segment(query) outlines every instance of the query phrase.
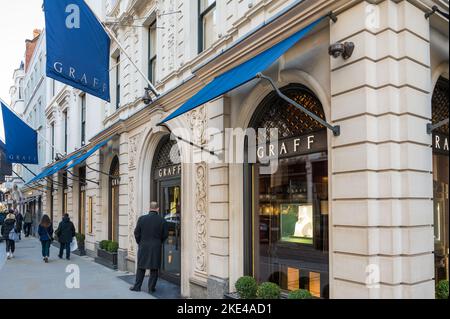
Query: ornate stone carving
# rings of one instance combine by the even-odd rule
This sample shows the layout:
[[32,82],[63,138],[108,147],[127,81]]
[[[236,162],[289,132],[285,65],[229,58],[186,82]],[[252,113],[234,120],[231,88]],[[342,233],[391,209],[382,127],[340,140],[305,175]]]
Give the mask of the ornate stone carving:
[[196,271],[202,274],[206,274],[208,269],[207,268],[207,167],[206,163],[203,162],[196,165],[196,192],[195,197],[196,209],[195,224],[196,246]]
[[129,244],[128,255],[133,259],[136,255],[136,245],[134,235],[134,231],[136,226],[137,220],[136,220],[135,197],[135,187],[134,183],[135,179],[134,177],[130,177],[129,180],[129,221],[128,226]]
[[189,124],[192,131],[193,136],[192,141],[199,145],[203,145],[207,144],[206,131],[207,119],[207,115],[205,105],[190,112],[188,116],[189,120]]
[[137,158],[138,146],[140,145],[142,136],[142,133],[140,133],[130,138],[129,143],[129,168],[131,169],[135,169],[136,167]]

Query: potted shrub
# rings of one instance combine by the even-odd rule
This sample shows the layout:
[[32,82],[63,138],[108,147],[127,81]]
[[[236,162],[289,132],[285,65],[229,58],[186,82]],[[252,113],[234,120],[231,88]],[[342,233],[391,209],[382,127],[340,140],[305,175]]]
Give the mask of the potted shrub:
[[110,242],[109,243],[106,249],[106,250],[111,253],[116,253],[116,254],[118,253],[119,245],[117,242],[112,241]]
[[104,240],[99,243],[99,248],[103,250],[106,250],[108,245],[110,241],[106,240]]
[[253,277],[247,276],[243,276],[245,277],[241,277],[236,283],[235,286],[240,299],[256,299],[257,295],[258,286],[256,281]]
[[448,299],[449,295],[449,284],[448,280],[444,280],[439,282],[436,288],[436,299]]
[[78,250],[74,253],[80,256],[84,256],[86,255],[85,244],[85,240],[86,238],[84,234],[77,233],[76,236],[77,243],[78,245]]
[[268,282],[262,284],[258,287],[257,294],[258,299],[270,299],[268,300],[280,299],[281,295],[281,288],[276,284]]
[[299,290],[293,291],[288,294],[288,299],[313,299],[313,297],[311,293],[309,291],[301,289],[302,290]]
[[99,249],[97,251],[97,257],[95,260],[96,262],[105,266],[111,269],[116,270],[118,269],[117,257],[118,253],[119,244],[115,242],[111,241],[101,241],[99,245]]

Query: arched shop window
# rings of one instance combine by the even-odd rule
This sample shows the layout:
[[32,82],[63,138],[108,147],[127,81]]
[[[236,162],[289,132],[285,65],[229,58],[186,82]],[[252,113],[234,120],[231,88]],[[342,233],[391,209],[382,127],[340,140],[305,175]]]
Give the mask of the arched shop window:
[[[278,129],[278,136],[275,151],[278,156],[278,169],[273,174],[267,174],[262,161],[245,165],[245,191],[246,197],[245,208],[245,254],[247,258],[245,266],[246,273],[253,276],[260,282],[270,281],[279,285],[285,291],[304,289],[309,290],[315,297],[328,298],[329,294],[328,209],[328,172],[327,131],[322,125],[298,109],[278,97],[275,93],[271,93],[264,100],[255,113],[250,126],[255,129]],[[325,120],[325,116],[321,103],[311,90],[301,85],[291,84],[282,89],[283,93]],[[265,135],[265,141],[258,141],[270,146],[276,136]]]
[[[435,274],[436,282],[449,278],[449,266],[448,262],[449,246],[449,147],[448,143],[449,133],[449,124],[437,128],[433,133],[433,177],[434,209],[434,227],[435,249]],[[432,100],[432,123],[438,123],[449,118],[449,80],[441,77],[438,81],[434,90]]]
[[153,186],[152,189],[152,200],[159,202],[161,216],[167,221],[169,229],[169,235],[168,239],[163,246],[163,259],[161,272],[161,276],[165,279],[180,286],[181,280],[181,248],[182,222],[181,198],[182,200],[181,177],[182,169],[179,150],[176,141],[171,140],[169,136],[165,136],[161,141],[154,156],[152,175]]

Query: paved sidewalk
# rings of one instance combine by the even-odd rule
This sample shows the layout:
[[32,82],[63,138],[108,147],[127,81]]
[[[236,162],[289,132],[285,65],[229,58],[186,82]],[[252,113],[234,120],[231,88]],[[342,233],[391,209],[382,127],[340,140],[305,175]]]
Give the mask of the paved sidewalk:
[[[5,243],[0,243],[0,299],[155,299],[147,293],[137,293],[129,291],[130,285],[119,278],[131,274],[123,272],[116,272],[95,263],[92,258],[72,255],[72,261],[59,260],[57,256],[58,252],[57,248],[51,247],[51,259],[49,264],[45,264],[41,257],[41,246],[39,241],[34,239],[24,239],[16,244],[15,259],[6,261]],[[67,289],[66,282],[67,278],[71,279],[73,273],[66,273],[67,268],[79,267],[80,279],[80,289]]]

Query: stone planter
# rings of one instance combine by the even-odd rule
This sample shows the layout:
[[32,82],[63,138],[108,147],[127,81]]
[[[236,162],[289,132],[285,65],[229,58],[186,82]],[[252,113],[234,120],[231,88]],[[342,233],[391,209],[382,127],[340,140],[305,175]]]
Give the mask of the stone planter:
[[85,243],[83,242],[79,242],[77,243],[78,245],[78,249],[74,252],[72,252],[76,255],[81,256],[86,256]]
[[116,270],[118,269],[118,254],[116,253],[112,253],[105,250],[99,249],[97,251],[97,257],[95,258],[95,262],[104,266],[111,269]]

